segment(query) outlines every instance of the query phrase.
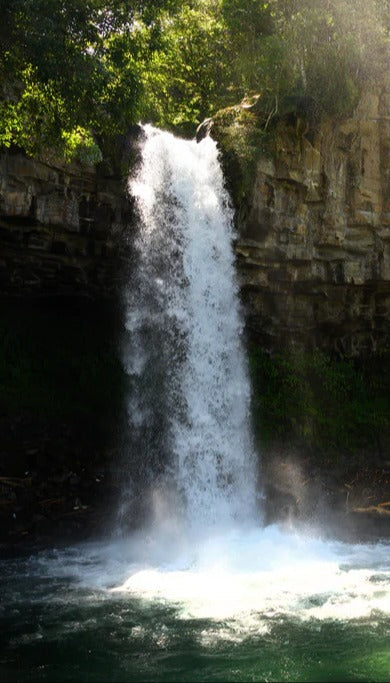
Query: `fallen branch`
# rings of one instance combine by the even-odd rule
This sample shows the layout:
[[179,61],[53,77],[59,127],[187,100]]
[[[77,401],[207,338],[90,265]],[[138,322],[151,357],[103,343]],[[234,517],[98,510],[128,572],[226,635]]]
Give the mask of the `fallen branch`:
[[360,507],[356,507],[352,508],[352,512],[363,513],[372,513],[374,512],[380,515],[389,516],[390,516],[390,510],[385,509],[384,505],[383,504],[379,504],[375,506]]
[[39,502],[39,505],[43,506],[47,506],[57,504],[59,504],[65,501],[67,499],[64,497],[60,497],[62,498],[51,498],[43,500]]
[[27,484],[31,484],[31,478],[11,477],[0,476],[0,483],[10,486],[15,487],[23,487]]

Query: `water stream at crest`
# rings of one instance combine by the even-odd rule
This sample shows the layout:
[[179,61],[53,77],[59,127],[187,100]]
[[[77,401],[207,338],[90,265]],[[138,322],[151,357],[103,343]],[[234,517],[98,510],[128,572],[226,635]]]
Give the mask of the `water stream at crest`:
[[[128,186],[138,205],[139,225],[135,243],[135,268],[128,292],[126,367],[134,386],[129,401],[132,458],[142,448],[142,496],[129,486],[133,499],[145,498],[150,513],[143,529],[116,540],[43,552],[32,558],[3,562],[1,631],[8,635],[0,657],[0,667],[5,680],[30,681],[338,681],[389,680],[390,576],[389,543],[351,544],[321,540],[315,528],[302,533],[273,526],[262,527],[255,456],[250,427],[250,394],[241,336],[242,324],[232,250],[232,217],[214,142],[206,138],[199,145],[146,126],[140,169]],[[122,509],[125,517],[132,509],[124,498]]]

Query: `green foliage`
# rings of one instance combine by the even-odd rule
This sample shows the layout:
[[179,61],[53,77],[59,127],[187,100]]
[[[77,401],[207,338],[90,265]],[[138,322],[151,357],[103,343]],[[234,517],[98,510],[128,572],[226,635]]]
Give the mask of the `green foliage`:
[[[86,154],[89,159],[96,161],[99,156],[95,142],[90,142],[91,136],[108,136],[125,131],[139,116],[141,104],[141,78],[144,55],[140,55],[137,25],[148,27],[150,39],[159,16],[166,6],[173,10],[175,0],[120,0],[0,0],[0,14],[2,18],[0,29],[0,142],[3,146],[18,145],[33,155],[50,150],[69,159],[71,151],[80,157]],[[84,130],[80,144],[74,144],[74,134]],[[141,46],[147,50],[151,49],[149,44]]]
[[259,349],[253,349],[250,359],[253,383],[255,420],[260,440],[267,442],[277,439],[292,440],[313,451],[336,457],[344,453],[355,454],[363,449],[371,453],[380,451],[382,439],[390,437],[390,383],[387,378],[390,365],[390,356],[358,362],[337,358],[331,358],[323,353],[298,351],[280,353],[271,357]]
[[233,106],[221,110],[215,115],[213,132],[221,144],[223,151],[222,161],[229,191],[235,205],[239,206],[252,182],[259,153],[268,154],[269,136],[253,107],[246,109],[241,106]]
[[[314,123],[323,118],[348,115],[356,104],[359,94],[368,83],[379,83],[388,67],[390,18],[389,3],[381,0],[150,0],[0,0],[0,146],[18,145],[34,156],[49,149],[69,160],[72,155],[96,162],[99,158],[96,142],[126,131],[129,125],[141,119],[193,134],[195,126],[204,118],[253,94],[260,95],[258,113],[263,129],[286,112],[294,111]],[[77,145],[74,136],[82,135]]]
[[257,0],[222,0],[222,8],[230,33],[230,40],[234,46],[233,69],[237,94],[245,95],[255,92],[261,93],[265,115],[276,116],[294,102],[301,113],[314,121],[329,116],[343,116],[350,113],[355,105],[360,91],[369,82],[380,81],[389,61],[388,13],[384,12],[383,3],[363,0],[273,0],[264,3]]
[[144,61],[143,81],[145,88],[144,107],[145,117],[162,126],[188,128],[193,132],[194,125],[198,123],[212,111],[226,101],[229,84],[229,58],[227,50],[227,32],[218,10],[219,3],[208,0],[198,0],[194,2],[184,2],[174,19],[167,13],[163,18],[161,43],[150,59]]
[[389,56],[389,17],[379,0],[371,3],[359,0],[267,0],[187,0],[173,17],[169,12],[162,17],[163,37],[151,60],[144,60],[143,81],[146,85],[143,110],[146,117],[163,126],[194,126],[205,116],[235,103],[244,97],[260,94],[258,113],[262,115],[263,127],[287,111],[296,111],[314,123],[325,117],[340,117],[350,114],[357,102],[360,91],[370,82],[380,81],[387,67]]
[[254,93],[260,93],[264,99],[271,99],[274,107],[282,90],[289,83],[291,88],[290,56],[287,52],[286,46],[276,30],[270,3],[257,0],[222,0],[221,9],[227,26],[231,48],[232,60],[233,86],[239,98]]
[[71,131],[63,131],[62,136],[64,143],[64,156],[67,161],[70,161],[75,158],[84,163],[89,164],[95,164],[102,161],[102,154],[100,149],[94,140],[91,133],[87,130],[79,126]]

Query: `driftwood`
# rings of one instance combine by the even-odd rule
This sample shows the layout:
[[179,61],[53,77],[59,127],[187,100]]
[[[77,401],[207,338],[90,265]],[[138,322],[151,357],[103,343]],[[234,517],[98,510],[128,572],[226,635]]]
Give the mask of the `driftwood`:
[[61,497],[59,498],[50,498],[40,501],[39,500],[39,505],[44,506],[48,506],[62,503],[67,500],[66,499],[65,497]]
[[11,477],[0,476],[0,484],[9,485],[7,486],[16,487],[23,487],[31,484],[31,478]]
[[75,506],[77,507],[69,511],[65,512],[60,515],[60,517],[77,516],[80,514],[85,513],[90,506],[79,506],[81,507]]
[[390,516],[390,500],[385,502],[379,503],[377,505],[373,505],[362,507],[353,507],[352,510],[353,512],[362,513],[374,513],[385,516]]

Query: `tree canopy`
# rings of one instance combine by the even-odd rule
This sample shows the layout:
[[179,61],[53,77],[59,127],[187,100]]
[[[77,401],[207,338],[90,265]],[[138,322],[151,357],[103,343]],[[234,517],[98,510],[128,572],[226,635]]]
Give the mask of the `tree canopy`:
[[[0,28],[0,145],[17,144],[33,155],[46,147],[55,147],[58,152],[69,158],[76,154],[94,161],[99,160],[99,150],[92,136],[110,135],[124,130],[139,115],[142,87],[141,80],[143,56],[151,47],[159,16],[163,10],[173,13],[175,1],[168,0],[0,0],[0,14],[2,21]],[[148,45],[145,44],[144,30],[148,32]]]
[[140,119],[183,131],[193,131],[196,124],[219,108],[233,104],[246,95],[259,94],[266,120],[292,108],[299,108],[315,121],[325,116],[345,115],[355,104],[362,88],[382,78],[389,65],[390,0],[206,0],[0,0],[0,146],[17,145],[33,156],[50,149],[68,159],[75,157],[95,163],[101,158],[99,139],[126,131],[127,127]]

